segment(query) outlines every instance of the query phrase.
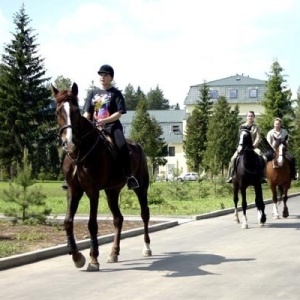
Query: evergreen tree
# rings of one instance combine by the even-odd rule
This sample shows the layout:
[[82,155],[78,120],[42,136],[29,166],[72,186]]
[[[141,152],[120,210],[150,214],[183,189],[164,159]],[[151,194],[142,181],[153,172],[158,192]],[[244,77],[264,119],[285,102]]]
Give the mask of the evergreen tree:
[[291,150],[294,155],[296,163],[296,170],[298,171],[300,167],[300,88],[299,88],[297,93],[297,97],[295,111],[295,116],[293,124],[294,126],[292,134],[292,139],[290,139],[289,144],[289,146]]
[[294,115],[292,107],[291,94],[292,96],[291,90],[287,88],[286,83],[285,77],[282,73],[284,70],[276,59],[273,63],[269,74],[267,74],[268,77],[267,86],[264,99],[262,103],[265,109],[264,113],[259,119],[259,124],[261,128],[262,133],[266,136],[267,132],[273,127],[273,122],[276,117],[282,118],[283,122],[283,127],[289,130],[291,125],[291,120],[293,119]]
[[71,88],[72,82],[70,78],[67,78],[62,75],[60,75],[55,79],[54,83],[55,87],[59,90],[69,90]]
[[148,106],[146,101],[140,101],[137,108],[132,121],[130,138],[142,146],[146,155],[150,161],[152,169],[152,174],[153,176],[157,166],[161,165],[165,165],[167,161],[164,157],[168,156],[168,147],[165,143],[164,139],[161,137],[163,133],[162,129],[158,122],[153,118],[151,118],[147,110]]
[[149,110],[167,110],[170,108],[169,101],[170,100],[165,99],[163,93],[163,92],[157,85],[156,89],[150,89],[150,90],[147,94],[147,98],[148,106]]
[[126,105],[126,109],[129,110],[135,110],[137,106],[138,102],[137,94],[136,93],[133,86],[130,84],[128,84],[125,88],[124,93],[123,93]]
[[[47,216],[51,213],[51,209],[46,208],[44,199],[46,198],[46,195],[42,194],[40,188],[31,189],[30,187],[36,183],[32,178],[32,169],[31,165],[28,161],[28,152],[25,147],[23,155],[22,166],[18,166],[18,174],[14,181],[9,184],[9,190],[3,190],[3,197],[4,201],[8,203],[8,205],[4,212],[5,216],[12,217],[14,222],[16,222],[19,220],[25,221],[29,220],[33,220],[39,223],[45,223]],[[11,204],[15,204],[11,206]]]
[[209,120],[207,133],[207,137],[206,150],[204,156],[204,163],[207,168],[211,171],[212,175],[217,175],[220,171],[224,176],[224,171],[227,167],[231,157],[235,150],[237,137],[237,133],[239,126],[238,108],[236,105],[234,111],[230,112],[230,106],[224,96],[220,96],[214,106],[213,113]]
[[55,119],[54,114],[54,108],[50,106],[51,98],[51,91],[46,87],[46,82],[50,79],[44,77],[46,71],[44,68],[44,60],[37,55],[36,35],[33,34],[33,29],[29,27],[30,21],[23,4],[20,11],[14,15],[14,23],[16,26],[16,31],[13,35],[13,39],[10,44],[4,45],[4,53],[2,56],[0,84],[0,157],[2,166],[7,168],[14,163],[22,161],[22,154],[25,147],[29,150],[30,157],[30,161],[34,162],[33,169],[34,174],[37,173],[40,165],[45,156],[40,157],[36,154],[38,150],[47,148],[47,144],[53,142],[55,138],[53,131]]
[[207,135],[208,125],[209,119],[211,112],[213,103],[210,99],[210,93],[209,88],[205,81],[200,88],[200,93],[199,100],[187,121],[186,132],[185,137],[183,143],[183,147],[187,160],[188,165],[192,168],[193,171],[200,172],[200,167],[203,161],[204,154],[206,149]]

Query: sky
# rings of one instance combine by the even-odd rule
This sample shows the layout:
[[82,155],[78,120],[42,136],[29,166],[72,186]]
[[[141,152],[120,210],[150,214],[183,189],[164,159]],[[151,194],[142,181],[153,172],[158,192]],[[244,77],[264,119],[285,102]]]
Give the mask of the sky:
[[300,0],[226,0],[211,0],[207,1],[191,0],[97,0],[0,0],[0,54],[3,54],[3,46],[11,42],[15,28],[13,21],[14,14],[20,11],[23,2],[25,6],[25,11],[31,20],[30,25],[37,37],[39,53],[45,60],[46,77],[51,77],[52,82],[61,75],[78,84],[80,102],[86,95],[86,91],[93,81],[97,85],[99,81],[98,70],[102,64],[110,64],[115,70],[115,81],[118,88],[122,90],[130,83],[135,89],[139,86],[144,93],[159,87],[170,104],[178,104],[184,109],[184,101],[190,86],[239,74],[262,80],[267,80],[274,60],[280,62],[288,87],[292,90],[294,98],[300,85],[300,21]]

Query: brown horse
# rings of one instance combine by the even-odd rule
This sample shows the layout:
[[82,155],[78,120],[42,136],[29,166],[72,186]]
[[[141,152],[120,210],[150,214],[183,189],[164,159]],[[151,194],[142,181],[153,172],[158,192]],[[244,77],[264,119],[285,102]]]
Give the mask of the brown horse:
[[[56,111],[57,121],[60,128],[60,134],[66,154],[62,167],[64,175],[68,183],[67,200],[67,211],[65,217],[64,224],[66,232],[69,254],[71,255],[76,267],[80,268],[84,266],[85,262],[84,256],[79,252],[75,241],[73,229],[74,219],[80,200],[84,192],[88,196],[90,203],[90,212],[89,216],[88,227],[90,234],[90,261],[87,271],[99,271],[99,266],[98,259],[99,253],[97,236],[98,232],[97,215],[100,190],[104,190],[107,197],[108,205],[113,216],[113,222],[115,229],[115,233],[111,252],[108,258],[108,262],[117,262],[120,251],[120,240],[123,221],[123,217],[119,208],[119,196],[121,189],[126,185],[126,179],[122,166],[122,162],[118,161],[118,157],[113,150],[114,148],[102,131],[98,130],[91,122],[81,115],[78,103],[78,87],[75,82],[70,91],[66,90],[59,91],[52,85],[52,91],[56,101]],[[140,145],[127,141],[131,151],[132,165],[132,170],[139,183],[139,188],[135,189],[134,191],[138,198],[141,209],[141,215],[144,225],[144,241],[143,256],[151,256],[150,241],[148,230],[150,215],[148,204],[147,195],[149,184],[149,176],[146,158]]]
[[282,200],[283,202],[283,209],[282,216],[286,219],[289,215],[287,204],[288,196],[288,190],[289,190],[292,178],[291,177],[290,164],[285,155],[286,151],[286,147],[284,143],[280,143],[280,140],[274,139],[274,145],[272,145],[275,150],[275,158],[267,163],[266,170],[266,176],[268,180],[268,184],[270,188],[272,193],[273,207],[273,218],[279,219],[278,206]]

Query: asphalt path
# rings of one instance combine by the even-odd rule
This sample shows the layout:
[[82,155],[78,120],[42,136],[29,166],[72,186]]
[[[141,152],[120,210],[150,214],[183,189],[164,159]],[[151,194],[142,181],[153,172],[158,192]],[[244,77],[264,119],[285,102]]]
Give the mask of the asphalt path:
[[[198,220],[187,220],[180,222],[178,226],[150,233],[153,257],[141,257],[143,239],[141,235],[121,240],[121,251],[118,263],[106,264],[106,259],[110,251],[111,243],[100,245],[100,272],[86,272],[86,267],[77,270],[68,254],[9,269],[0,272],[0,299],[44,299],[60,299],[69,300],[85,299],[90,300],[97,299],[163,300],[176,299],[208,299],[249,300],[300,299],[300,196],[290,197],[288,203],[290,214],[289,218],[272,220],[272,204],[266,205],[267,223],[263,228],[258,225],[255,208],[248,210],[249,229],[241,229],[240,225],[234,223],[232,214]],[[88,258],[88,249],[81,252]]]

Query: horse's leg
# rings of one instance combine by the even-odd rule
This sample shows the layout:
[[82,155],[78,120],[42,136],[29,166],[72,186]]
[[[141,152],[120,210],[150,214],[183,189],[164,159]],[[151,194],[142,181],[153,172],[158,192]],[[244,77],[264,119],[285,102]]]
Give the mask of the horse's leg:
[[238,207],[237,209],[238,203],[238,195],[239,187],[237,183],[234,183],[233,199],[235,208],[234,213],[234,220],[236,223],[240,223],[238,212]]
[[123,216],[119,208],[119,200],[120,188],[116,188],[116,189],[105,190],[109,207],[113,216],[113,222],[115,230],[113,243],[110,255],[108,256],[107,261],[108,262],[113,263],[111,262],[116,262],[118,261],[118,257],[120,253],[120,244],[121,234],[123,222]]
[[246,188],[244,187],[242,188],[241,189],[242,203],[243,219],[241,228],[243,229],[247,229],[248,228],[247,217],[247,213],[246,215],[247,209],[246,192]]
[[88,192],[87,193],[88,198],[89,196],[90,206],[90,211],[89,216],[88,227],[90,234],[90,262],[88,266],[87,271],[99,271],[100,266],[98,260],[99,253],[98,236],[98,229],[97,216],[99,200],[99,190],[98,189],[93,191],[92,193]]
[[143,221],[144,225],[144,242],[143,253],[142,251],[143,256],[152,256],[152,252],[150,246],[150,242],[149,231],[148,226],[149,228],[150,213],[149,206],[148,208],[148,203],[147,192],[148,188],[143,186],[140,186],[140,188],[134,190],[138,198],[141,210],[141,217]]
[[287,206],[288,194],[288,190],[287,186],[284,186],[283,189],[282,194],[283,206],[283,210],[282,214],[283,218],[287,218],[289,215],[289,211]]
[[279,219],[278,204],[277,192],[277,188],[276,185],[272,185],[272,184],[271,182],[270,187],[272,193],[273,209],[273,219]]
[[266,221],[265,208],[265,204],[263,200],[263,196],[261,184],[259,183],[254,186],[255,190],[255,201],[257,209],[258,215],[258,222],[260,225],[264,225]]
[[67,192],[67,200],[68,204],[64,222],[65,232],[66,230],[67,242],[68,246],[69,254],[72,255],[72,258],[76,267],[79,268],[83,267],[85,263],[85,257],[79,252],[75,241],[74,234],[74,217],[76,213],[78,206],[80,200],[83,194],[83,190],[79,188],[76,192],[70,186]]

